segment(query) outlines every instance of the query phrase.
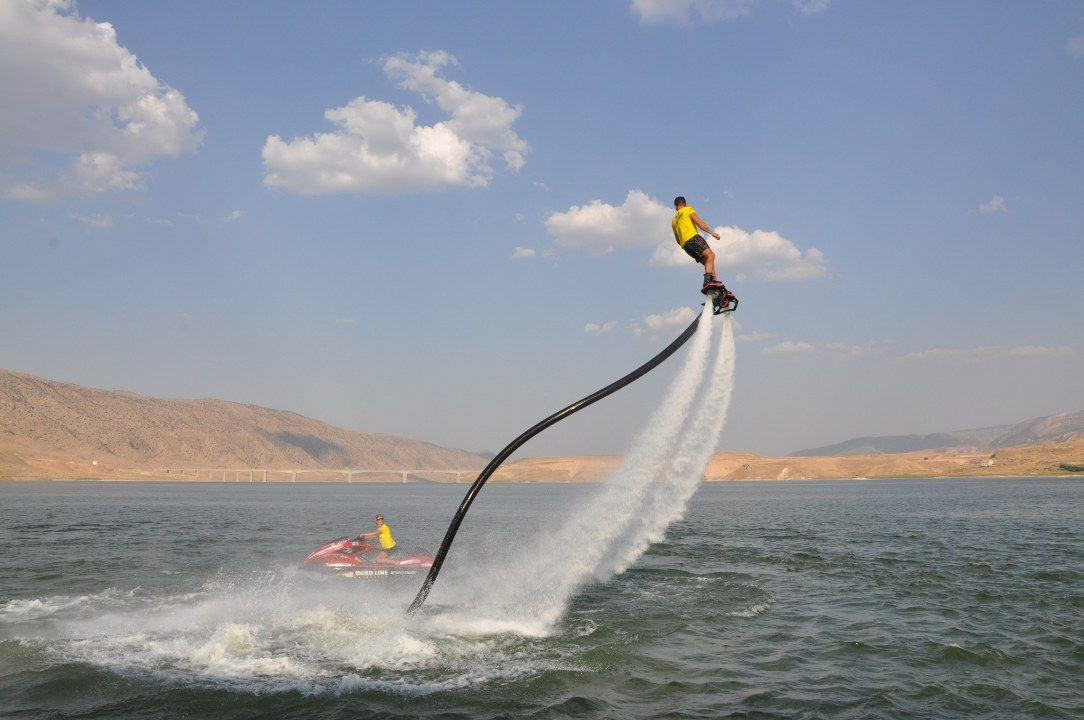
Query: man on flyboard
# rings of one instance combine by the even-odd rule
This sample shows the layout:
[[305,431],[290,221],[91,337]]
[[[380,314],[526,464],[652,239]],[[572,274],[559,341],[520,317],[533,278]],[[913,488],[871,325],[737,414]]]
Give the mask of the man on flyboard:
[[713,230],[697,214],[694,208],[688,205],[684,196],[679,196],[674,199],[675,213],[672,220],[672,228],[676,241],[683,250],[698,263],[705,266],[704,283],[701,292],[712,298],[715,314],[735,309],[738,301],[717,278],[715,274],[715,254],[707,242],[697,231],[699,229],[719,240],[721,235]]

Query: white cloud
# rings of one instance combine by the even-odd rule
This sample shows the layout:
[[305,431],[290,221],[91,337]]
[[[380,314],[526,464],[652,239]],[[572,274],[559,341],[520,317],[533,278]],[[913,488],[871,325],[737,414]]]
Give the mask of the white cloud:
[[820,13],[828,9],[831,3],[831,0],[792,0],[792,5],[801,13],[805,15],[810,15]]
[[1004,212],[1006,209],[1005,200],[1003,196],[999,195],[994,195],[988,202],[980,204],[979,209],[982,214],[994,214],[1000,212]]
[[72,219],[88,225],[99,228],[109,228],[115,226],[115,221],[111,216],[102,214],[83,215],[72,211],[69,215]]
[[655,245],[668,236],[672,238],[670,220],[673,212],[640,190],[629,190],[623,205],[615,206],[596,200],[582,206],[571,206],[567,211],[550,213],[544,220],[547,230],[555,239],[555,244],[560,248],[586,250],[595,254],[605,254],[617,249],[628,249]]
[[400,86],[420,93],[428,99],[434,100],[441,109],[450,114],[451,119],[447,124],[457,135],[472,145],[501,153],[509,169],[517,171],[523,167],[529,145],[510,128],[523,112],[522,106],[510,104],[501,98],[487,95],[466,88],[459,83],[441,78],[438,71],[446,65],[456,64],[455,58],[445,51],[419,53],[415,56],[401,54],[390,57],[385,61],[385,71],[390,78],[399,80]]
[[521,106],[472,90],[440,76],[441,69],[456,62],[446,51],[394,55],[385,60],[383,71],[403,88],[420,93],[425,99],[434,101],[450,118],[428,126],[417,124],[417,112],[411,107],[398,107],[386,102],[357,97],[344,106],[325,110],[324,117],[339,126],[336,131],[286,141],[276,135],[269,136],[261,152],[267,171],[263,182],[304,196],[346,192],[396,194],[436,190],[450,186],[485,187],[495,173],[493,155],[500,152],[509,171],[518,171],[524,164],[528,146],[510,127],[523,111]]
[[801,354],[806,354],[815,351],[815,346],[805,341],[784,341],[775,345],[764,348],[760,351],[760,355],[769,356],[775,355],[784,356],[793,356]]
[[600,324],[592,323],[587,323],[584,327],[584,332],[590,334],[605,334],[610,332],[617,327],[617,321],[611,321]]
[[[751,233],[736,227],[728,226],[714,229],[722,236],[720,240],[708,239],[709,243],[716,254],[716,268],[734,270],[744,268],[753,275],[767,281],[789,281],[822,277],[827,270],[823,253],[815,248],[809,248],[804,253],[792,242],[775,231],[756,230]],[[658,244],[651,257],[651,264],[666,266],[684,266],[691,262],[686,253],[671,238]]]
[[736,336],[736,340],[740,342],[750,342],[752,343],[765,341],[774,337],[774,333],[763,331],[752,331],[747,333],[740,333]]
[[[749,15],[759,0],[631,0],[630,9],[642,23],[649,24],[674,23],[680,25],[688,25],[695,20],[707,23],[737,19]],[[831,4],[831,0],[791,0],[791,5],[804,15],[811,15],[826,11]]]
[[1075,57],[1084,57],[1084,35],[1080,35],[1068,39],[1066,43],[1066,51],[1071,55]]
[[[1026,358],[1050,358],[1075,356],[1078,352],[1071,347],[1030,345],[1018,346],[983,346],[968,348],[934,348],[902,354],[892,352],[896,342],[889,340],[872,340],[862,345],[856,345],[834,342],[815,344],[804,341],[786,340],[760,350],[762,356],[812,356],[844,358],[859,358],[876,356],[897,358],[906,361],[967,363],[976,363],[999,359]],[[736,339],[750,342],[771,338],[771,333],[749,333],[740,336]]]
[[[544,220],[547,230],[559,248],[580,249],[596,254],[606,254],[613,251],[655,246],[649,263],[662,266],[688,266],[693,262],[674,241],[670,225],[673,211],[641,190],[629,190],[623,204],[615,206],[596,199],[583,206],[572,206],[567,211],[550,213]],[[749,233],[737,227],[717,227],[721,240],[708,240],[716,254],[716,268],[731,269],[744,268],[759,278],[771,281],[795,280],[822,277],[827,271],[823,253],[813,247],[803,252],[790,241],[775,232],[759,230]]]
[[[831,356],[856,358],[884,354],[893,346],[893,341],[870,341],[864,345],[856,345],[834,342],[815,344],[803,341],[793,341],[787,340],[761,350],[760,354],[765,356],[778,355],[809,355],[813,353],[825,353]],[[768,333],[762,334],[771,337]]]
[[664,313],[647,315],[638,323],[633,328],[635,335],[639,337],[647,335],[653,337],[663,334],[675,329],[683,328],[689,324],[697,317],[697,313],[689,307],[680,307]]
[[671,22],[684,25],[695,19],[710,22],[735,19],[747,15],[751,10],[756,0],[631,0],[631,11],[639,17],[640,21],[648,24]]
[[536,180],[532,182],[533,185],[547,192],[549,189],[548,185],[545,182]]
[[1004,358],[1068,357],[1076,355],[1077,350],[1066,346],[1047,346],[1028,345],[1015,347],[993,346],[982,346],[970,348],[935,348],[904,354],[903,359],[909,361],[942,361],[972,363]]
[[239,219],[244,215],[244,211],[239,209],[235,209],[227,215],[222,218],[222,222],[231,222],[235,221]]
[[508,259],[520,259],[532,257],[537,253],[533,248],[515,247],[514,251]]
[[1006,354],[1012,357],[1062,357],[1075,355],[1076,351],[1072,348],[1065,346],[1050,347],[1044,346],[1027,345],[1008,348]]
[[835,342],[823,343],[819,348],[834,355],[850,357],[863,357],[887,352],[890,347],[893,343],[890,341],[871,341],[863,345],[853,345]]
[[[179,91],[159,81],[129,50],[119,44],[113,25],[80,17],[70,0],[31,0],[24,2],[0,1],[0,152],[6,168],[0,180],[7,198],[41,201],[69,194],[91,194],[114,190],[140,190],[146,175],[138,169],[162,157],[175,157],[198,146],[204,133],[196,127],[199,118]],[[62,166],[43,160],[45,156],[59,158]]]

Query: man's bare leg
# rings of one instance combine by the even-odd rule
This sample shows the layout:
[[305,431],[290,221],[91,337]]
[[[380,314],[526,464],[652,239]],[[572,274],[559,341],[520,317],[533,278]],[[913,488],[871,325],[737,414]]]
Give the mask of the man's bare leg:
[[713,279],[716,277],[715,272],[715,254],[710,248],[703,252],[703,262],[706,273],[710,274]]

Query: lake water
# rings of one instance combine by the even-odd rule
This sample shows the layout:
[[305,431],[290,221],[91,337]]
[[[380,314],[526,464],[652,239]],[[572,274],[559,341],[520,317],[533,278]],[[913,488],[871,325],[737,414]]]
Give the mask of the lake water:
[[[570,512],[598,488],[560,485],[491,486],[482,491],[423,613],[403,615],[418,582],[329,581],[296,570],[297,561],[328,538],[369,530],[373,513],[382,511],[405,548],[434,551],[464,486],[54,483],[0,485],[0,716],[8,718],[208,718],[823,717],[828,718],[1083,717],[1084,710],[1084,486],[1078,479],[1029,479],[732,484],[701,486],[684,517],[627,572],[574,593],[554,623],[544,623],[493,601],[506,593],[501,580]],[[571,563],[580,549],[574,536],[531,563]]]

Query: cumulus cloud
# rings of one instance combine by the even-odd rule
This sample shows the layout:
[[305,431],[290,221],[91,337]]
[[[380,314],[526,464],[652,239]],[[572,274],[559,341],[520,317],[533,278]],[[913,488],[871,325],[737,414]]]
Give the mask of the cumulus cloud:
[[643,23],[652,24],[669,22],[685,25],[696,19],[706,22],[735,19],[748,15],[756,0],[631,0],[631,10]]
[[239,209],[235,209],[227,215],[222,218],[222,222],[231,222],[235,221],[239,219],[244,215],[244,211]]
[[[727,226],[714,229],[721,235],[721,240],[707,239],[715,253],[717,269],[746,270],[754,276],[769,281],[790,281],[823,277],[827,270],[823,252],[813,247],[803,252],[792,242],[775,231],[756,230],[750,233],[737,227]],[[688,255],[671,239],[657,244],[651,258],[651,264],[666,266],[684,266],[690,262]]]
[[639,337],[646,336],[654,337],[679,328],[683,328],[692,322],[697,315],[695,311],[688,307],[681,307],[663,313],[646,315],[639,323],[634,324],[633,330],[635,335]]
[[494,154],[499,153],[509,171],[518,171],[524,164],[529,145],[511,129],[524,108],[473,90],[441,76],[442,71],[456,60],[444,51],[393,55],[384,61],[384,73],[401,87],[418,93],[450,116],[445,120],[429,125],[418,124],[416,110],[358,96],[342,107],[325,110],[324,117],[339,126],[336,131],[286,140],[276,135],[268,136],[262,151],[266,172],[264,183],[302,195],[343,193],[399,194],[435,190],[453,186],[486,187],[495,173]]
[[587,323],[584,327],[584,332],[590,334],[605,334],[610,332],[617,327],[617,321],[612,321],[599,324],[595,323]]
[[147,177],[142,168],[162,157],[175,157],[198,146],[204,133],[197,128],[198,118],[179,91],[157,80],[119,40],[112,24],[80,17],[70,0],[28,0],[24,2],[0,2],[0,159],[5,169],[0,179],[7,198],[40,201],[72,194],[93,194],[113,190],[139,190]]
[[988,202],[980,204],[979,209],[982,214],[994,214],[999,212],[1003,212],[1006,210],[1006,206],[1004,197],[1000,195],[994,195]]
[[736,335],[736,340],[739,342],[748,342],[752,343],[765,341],[774,338],[774,333],[763,331],[752,331],[745,333],[740,333]]
[[[688,266],[691,262],[688,256],[674,241],[670,226],[673,210],[640,190],[633,189],[628,192],[623,203],[615,206],[596,199],[585,205],[570,207],[567,211],[550,213],[543,222],[558,248],[582,250],[601,255],[618,250],[655,247],[649,263],[661,266]],[[821,277],[827,272],[823,253],[814,247],[802,252],[795,244],[773,231],[756,230],[750,233],[736,227],[717,227],[721,240],[708,240],[716,254],[716,268],[746,270],[760,278],[771,281],[797,280]]]
[[1080,35],[1068,39],[1066,45],[1066,51],[1071,55],[1075,57],[1084,57],[1084,35]]
[[446,125],[458,136],[474,146],[501,153],[508,167],[514,172],[523,167],[529,145],[510,128],[523,112],[522,106],[510,104],[501,98],[487,95],[466,88],[458,82],[446,80],[439,73],[440,69],[449,64],[456,64],[455,58],[446,51],[421,52],[415,56],[401,54],[390,57],[385,61],[385,72],[391,78],[399,81],[401,87],[415,91],[432,101],[452,117]]
[[623,204],[615,206],[596,199],[583,206],[571,206],[567,211],[550,213],[544,220],[547,231],[554,237],[556,245],[561,248],[585,250],[594,254],[606,254],[618,249],[630,249],[655,245],[667,236],[672,237],[669,220],[674,212],[640,190],[629,190]]
[[532,257],[537,253],[533,248],[518,247],[517,245],[509,259],[522,259]]

